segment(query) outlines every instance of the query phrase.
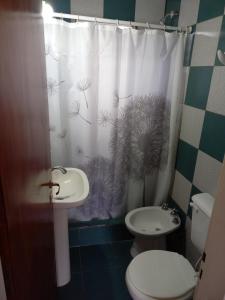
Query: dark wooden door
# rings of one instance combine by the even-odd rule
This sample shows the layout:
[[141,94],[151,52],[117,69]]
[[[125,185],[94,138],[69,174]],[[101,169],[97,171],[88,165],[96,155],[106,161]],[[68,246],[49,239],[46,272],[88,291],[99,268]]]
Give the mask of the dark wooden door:
[[38,10],[41,6],[39,1],[6,1],[0,0],[0,143],[0,252],[3,268],[8,300],[50,300],[55,299],[56,282],[55,277],[54,245],[53,230],[53,210],[50,198],[50,190],[46,187],[41,189],[40,184],[49,181],[50,156],[48,110],[47,100],[44,43],[43,22]]

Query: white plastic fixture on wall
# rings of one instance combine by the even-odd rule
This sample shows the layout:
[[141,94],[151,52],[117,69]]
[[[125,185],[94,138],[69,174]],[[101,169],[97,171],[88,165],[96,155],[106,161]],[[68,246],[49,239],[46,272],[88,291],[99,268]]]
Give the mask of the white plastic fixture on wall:
[[218,50],[217,52],[217,56],[220,62],[224,65],[225,65],[225,52],[221,51],[223,50]]

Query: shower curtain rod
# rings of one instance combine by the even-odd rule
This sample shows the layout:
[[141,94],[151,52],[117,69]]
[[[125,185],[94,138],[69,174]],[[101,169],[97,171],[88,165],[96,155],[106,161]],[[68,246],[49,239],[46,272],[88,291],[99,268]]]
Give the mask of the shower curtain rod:
[[140,27],[152,29],[157,29],[173,31],[178,31],[187,33],[191,33],[192,31],[192,26],[180,27],[178,27],[163,25],[152,24],[147,22],[146,23],[129,21],[119,20],[110,19],[94,17],[85,16],[68,14],[62,13],[53,13],[51,17],[65,19],[70,19],[78,21],[84,21],[107,24],[122,26],[133,27]]

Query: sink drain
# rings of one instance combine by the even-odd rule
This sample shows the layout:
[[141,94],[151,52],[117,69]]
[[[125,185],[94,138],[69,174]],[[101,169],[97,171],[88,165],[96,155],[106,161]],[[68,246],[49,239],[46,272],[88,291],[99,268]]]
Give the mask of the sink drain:
[[155,231],[160,231],[162,229],[157,227],[156,226]]

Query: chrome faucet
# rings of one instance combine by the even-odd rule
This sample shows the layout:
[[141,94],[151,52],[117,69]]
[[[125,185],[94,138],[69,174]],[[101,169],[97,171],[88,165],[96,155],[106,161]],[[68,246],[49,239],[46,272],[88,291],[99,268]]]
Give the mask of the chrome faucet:
[[54,170],[59,170],[63,173],[61,174],[66,174],[67,172],[67,171],[64,167],[60,166],[56,166],[50,169],[53,171]]
[[173,216],[177,216],[178,214],[178,210],[174,208],[174,209],[171,210],[170,215]]
[[169,208],[168,204],[169,203],[166,202],[162,203],[161,208],[164,210],[168,210]]

